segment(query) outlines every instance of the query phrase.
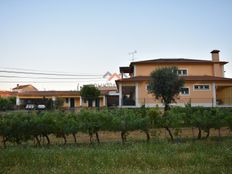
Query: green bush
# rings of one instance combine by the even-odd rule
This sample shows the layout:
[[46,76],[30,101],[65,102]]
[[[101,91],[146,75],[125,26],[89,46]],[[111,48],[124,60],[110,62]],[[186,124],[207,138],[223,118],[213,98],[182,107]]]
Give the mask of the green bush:
[[0,111],[13,110],[15,108],[16,102],[16,98],[15,97],[11,97],[5,98],[0,97]]
[[66,135],[72,135],[76,143],[76,134],[80,132],[89,134],[91,144],[93,141],[94,134],[98,143],[100,143],[99,131],[104,131],[121,132],[121,139],[124,144],[130,131],[139,130],[144,132],[148,141],[149,141],[150,137],[149,131],[154,128],[165,128],[168,132],[172,140],[179,136],[183,127],[196,128],[199,130],[198,135],[198,139],[202,139],[202,130],[207,133],[206,138],[210,137],[210,129],[218,129],[218,136],[220,136],[220,129],[223,127],[229,127],[232,131],[232,109],[228,108],[215,108],[193,107],[189,105],[185,107],[175,107],[170,110],[163,113],[157,108],[144,108],[144,107],[137,109],[114,109],[110,110],[106,109],[101,111],[95,110],[82,110],[78,113],[72,112],[50,111],[38,112],[9,112],[0,115],[0,136],[2,136],[4,145],[8,142],[20,144],[20,143],[35,139],[39,146],[41,143],[41,137],[45,137],[48,145],[50,142],[49,135],[53,134],[58,137],[62,137],[65,143],[67,142]]

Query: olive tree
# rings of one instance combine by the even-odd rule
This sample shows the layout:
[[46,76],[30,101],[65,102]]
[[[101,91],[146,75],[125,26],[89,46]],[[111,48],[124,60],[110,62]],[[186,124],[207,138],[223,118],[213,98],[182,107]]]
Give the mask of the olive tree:
[[[178,71],[177,67],[163,67],[165,68],[161,68],[154,71],[150,74],[150,78],[148,91],[153,94],[156,98],[161,100],[164,105],[164,115],[166,111],[170,109],[170,104],[171,102],[175,102],[175,98],[180,92],[184,84],[184,81],[177,75],[177,71]],[[172,140],[173,140],[173,137],[170,129],[168,128],[170,127],[165,127],[165,128],[168,132]]]

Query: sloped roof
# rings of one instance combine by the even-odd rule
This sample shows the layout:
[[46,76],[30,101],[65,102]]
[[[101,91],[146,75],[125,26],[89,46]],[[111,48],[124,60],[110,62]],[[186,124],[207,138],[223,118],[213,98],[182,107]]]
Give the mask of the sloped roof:
[[24,91],[26,92],[18,93],[19,96],[46,96],[44,97],[49,96],[79,96],[80,94],[80,92],[78,91]]
[[232,82],[232,78],[217,77],[213,76],[183,76],[183,79],[186,81],[227,81]]
[[[68,96],[79,97],[80,95],[80,91],[25,91],[17,94],[19,95],[17,96],[26,97],[36,96],[39,97],[50,97],[54,96],[57,97]],[[116,91],[116,88],[115,87],[111,89],[106,89],[100,90],[101,95],[105,95],[109,93],[109,91]]]
[[16,87],[11,90],[13,90],[22,89],[27,87],[31,87],[35,89],[36,90],[38,89],[36,88],[32,85],[28,84],[29,85],[19,85]]
[[0,91],[0,96],[3,97],[15,96],[17,93],[18,92],[5,91]]
[[[218,81],[231,82],[232,84],[232,78],[217,77],[213,76],[181,76],[179,77],[186,81]],[[137,77],[126,78],[118,80],[116,80],[116,83],[127,82],[133,82],[144,81],[148,81],[150,78],[150,76],[135,76]]]
[[[145,64],[160,63],[208,63],[206,64],[211,63],[209,64],[214,63],[213,61],[209,60],[192,59],[184,58],[157,58],[159,59],[154,59],[139,61],[131,62],[130,66],[131,65],[136,64]],[[221,61],[217,63],[225,64],[229,62]]]
[[125,82],[133,82],[144,81],[148,81],[150,77],[151,76],[135,76],[137,77],[125,78],[117,80],[116,79],[116,83]]

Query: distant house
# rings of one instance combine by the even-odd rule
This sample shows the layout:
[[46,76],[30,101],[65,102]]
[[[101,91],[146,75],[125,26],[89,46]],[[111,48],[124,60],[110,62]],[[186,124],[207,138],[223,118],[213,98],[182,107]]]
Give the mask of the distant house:
[[[232,78],[224,78],[224,65],[228,63],[224,61],[220,61],[219,56],[219,50],[214,50],[211,52],[212,56],[212,60],[185,59],[187,58],[163,58],[148,60],[133,62],[132,61],[128,67],[120,67],[120,72],[122,75],[122,79],[116,80],[117,85],[119,93],[119,107],[139,107],[143,105],[148,106],[162,106],[161,101],[155,98],[152,94],[148,92],[150,75],[151,72],[160,68],[165,67],[169,67],[176,66],[178,69],[178,74],[185,82],[184,86],[181,90],[180,94],[176,98],[176,103],[173,103],[173,105],[184,105],[190,102],[192,105],[209,106],[232,106]],[[125,74],[129,74],[130,78],[123,78]]]
[[18,92],[33,91],[38,91],[38,89],[34,87],[34,86],[29,84],[27,85],[21,85],[17,84],[17,87],[13,88],[12,91],[14,92]]
[[[35,105],[41,104],[45,104],[47,100],[52,100],[53,102],[58,98],[63,98],[64,100],[63,107],[64,109],[77,108],[81,108],[90,107],[90,104],[80,96],[80,91],[40,91],[36,90],[34,91],[26,91],[18,92],[16,95],[16,105],[19,106],[25,106],[28,104],[37,104]],[[100,91],[100,95],[98,99],[94,101],[93,100],[92,106],[95,107],[99,107],[114,106],[118,105],[118,98],[115,99],[115,94],[117,90],[116,88],[112,87],[101,87],[99,89]]]
[[8,97],[15,96],[17,92],[5,91],[0,91],[0,97]]

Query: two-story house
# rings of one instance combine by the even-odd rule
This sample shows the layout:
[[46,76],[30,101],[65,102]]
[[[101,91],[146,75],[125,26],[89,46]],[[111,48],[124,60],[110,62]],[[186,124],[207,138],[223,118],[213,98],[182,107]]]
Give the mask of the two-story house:
[[[155,70],[163,67],[174,66],[178,67],[178,75],[183,78],[185,82],[184,86],[181,90],[180,94],[176,98],[176,103],[173,103],[173,105],[184,105],[189,102],[193,105],[209,106],[226,105],[232,105],[232,78],[224,78],[224,65],[228,63],[224,61],[220,61],[219,56],[219,50],[214,50],[210,53],[212,54],[212,60],[184,59],[186,58],[169,58],[171,59],[164,58],[141,61],[131,62],[128,67],[120,67],[120,71],[122,75],[122,79],[116,81],[119,93],[119,106],[124,107],[139,107],[143,105],[148,106],[162,106],[161,101],[157,99],[151,94],[147,91],[150,75],[150,73]],[[125,74],[129,74],[130,78],[123,78]]]

